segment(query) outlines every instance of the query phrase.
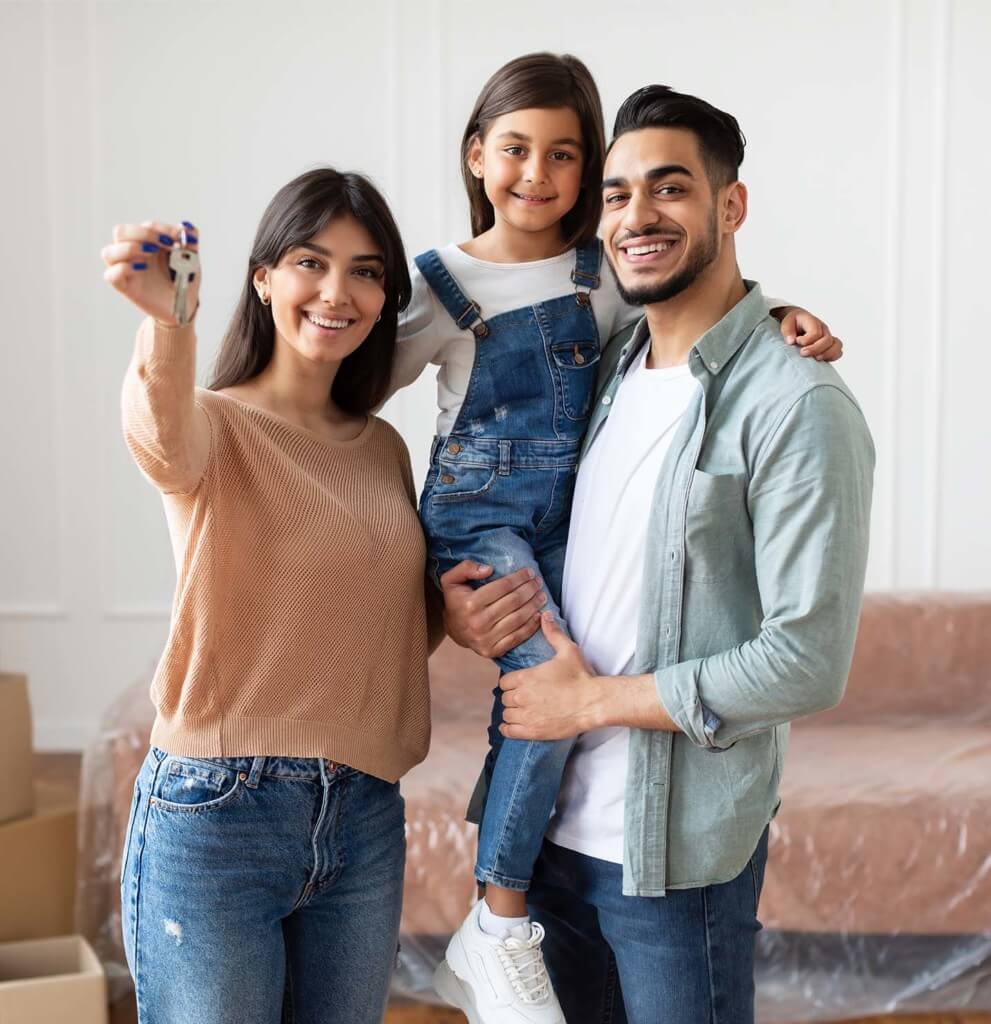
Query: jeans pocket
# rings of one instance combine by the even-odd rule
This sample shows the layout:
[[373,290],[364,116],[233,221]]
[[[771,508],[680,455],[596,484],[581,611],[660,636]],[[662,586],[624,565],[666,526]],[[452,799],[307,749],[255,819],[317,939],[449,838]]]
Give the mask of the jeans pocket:
[[766,863],[769,838],[769,825],[764,831],[749,862],[750,875],[753,885],[754,907],[754,918],[760,928],[758,913],[760,896],[762,891]]
[[237,771],[208,761],[169,755],[159,774],[152,800],[155,808],[170,812],[203,812],[221,809],[238,799],[243,791],[242,781]]
[[129,851],[131,844],[131,839],[140,797],[140,780],[135,780],[134,790],[128,818],[124,833],[124,840],[121,857],[119,885],[123,887]]
[[440,504],[471,500],[484,495],[490,491],[496,482],[498,471],[496,467],[461,464],[449,465],[442,462],[429,499],[433,503]]

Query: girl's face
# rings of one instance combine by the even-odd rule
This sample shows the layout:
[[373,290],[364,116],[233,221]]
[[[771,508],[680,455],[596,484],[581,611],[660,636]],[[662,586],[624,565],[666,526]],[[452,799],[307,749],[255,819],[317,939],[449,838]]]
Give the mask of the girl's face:
[[366,228],[349,214],[334,219],[316,235],[286,252],[275,267],[255,270],[254,282],[261,295],[270,297],[276,333],[276,345],[287,345],[305,359],[317,364],[338,364],[361,345],[371,330],[385,303],[383,253]]
[[524,109],[502,115],[489,125],[484,141],[476,139],[469,150],[468,167],[475,176],[483,179],[485,192],[495,211],[495,219],[521,231],[540,232],[557,225],[577,202],[582,183],[583,163],[583,142],[579,117],[573,109],[565,107]]

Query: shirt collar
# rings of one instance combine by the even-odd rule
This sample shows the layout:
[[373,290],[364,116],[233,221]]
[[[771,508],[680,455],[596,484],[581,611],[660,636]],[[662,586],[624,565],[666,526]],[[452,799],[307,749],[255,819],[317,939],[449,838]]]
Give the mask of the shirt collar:
[[[744,280],[748,293],[696,342],[692,350],[711,374],[717,376],[751,334],[761,320],[767,316],[767,307],[759,283]],[[619,365],[619,376],[624,376],[650,338],[648,325],[645,316],[638,323]]]

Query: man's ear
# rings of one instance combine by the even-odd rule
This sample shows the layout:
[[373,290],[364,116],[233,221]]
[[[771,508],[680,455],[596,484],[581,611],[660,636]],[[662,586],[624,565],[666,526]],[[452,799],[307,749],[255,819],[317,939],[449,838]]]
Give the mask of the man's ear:
[[724,187],[722,194],[721,211],[721,229],[724,234],[735,234],[746,220],[748,209],[748,194],[746,186],[741,181],[735,181]]

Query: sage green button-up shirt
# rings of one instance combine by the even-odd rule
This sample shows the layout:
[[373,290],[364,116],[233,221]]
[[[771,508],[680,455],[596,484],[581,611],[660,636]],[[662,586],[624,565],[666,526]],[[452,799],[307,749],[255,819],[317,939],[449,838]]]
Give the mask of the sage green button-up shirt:
[[[784,344],[758,285],[748,282],[748,294],[691,349],[689,366],[702,389],[686,413],[660,472],[651,506],[634,674],[654,673],[659,700],[682,732],[631,730],[625,807],[624,894],[646,896],[729,881],[744,869],[776,808],[790,720],[836,705],[843,694],[855,640],[867,558],[874,448],[862,411],[836,371]],[[584,445],[587,452],[609,414],[623,376],[649,338],[645,320],[614,338],[603,355],[599,392]]]

